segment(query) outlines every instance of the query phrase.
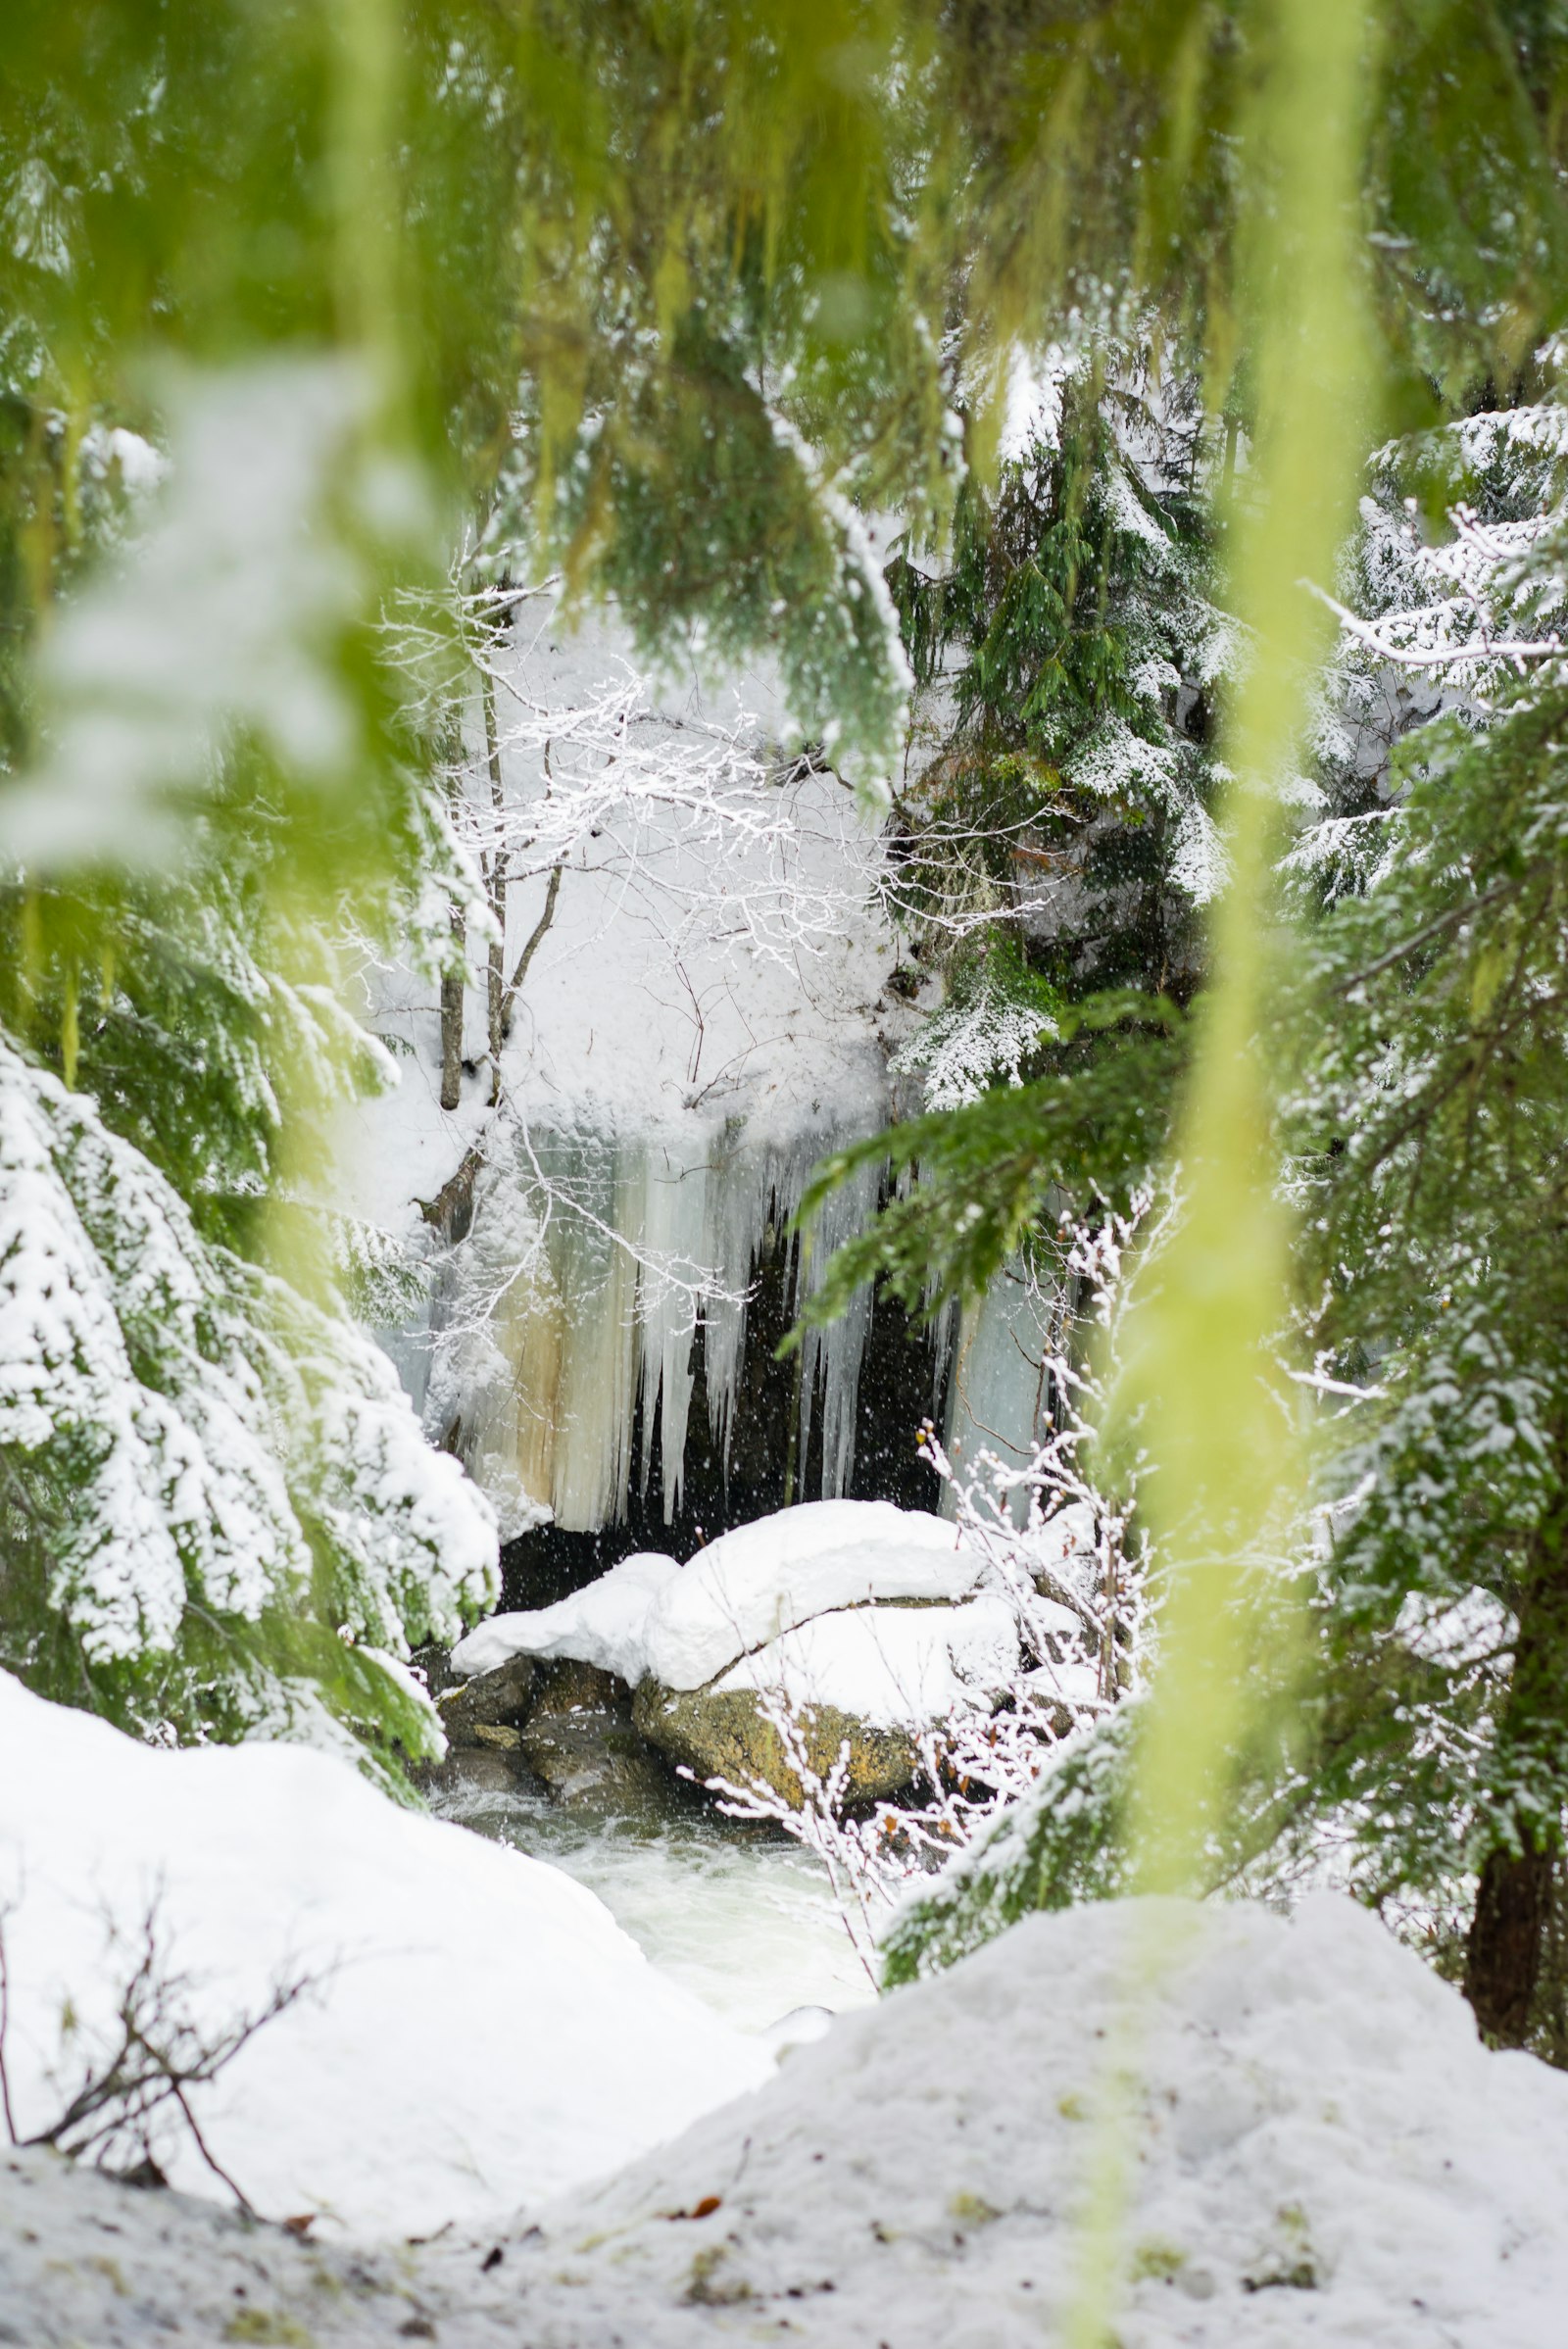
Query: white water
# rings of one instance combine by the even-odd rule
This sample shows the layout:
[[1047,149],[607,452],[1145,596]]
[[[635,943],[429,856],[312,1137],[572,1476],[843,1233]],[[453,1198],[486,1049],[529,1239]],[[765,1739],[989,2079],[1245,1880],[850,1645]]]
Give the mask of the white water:
[[652,1962],[739,2028],[760,2031],[802,2005],[840,2010],[871,2002],[876,1992],[856,1955],[821,1871],[789,1842],[728,1822],[675,1796],[665,1817],[629,1819],[572,1815],[535,1794],[459,1789],[433,1800],[435,1812],[563,1869],[596,1894]]

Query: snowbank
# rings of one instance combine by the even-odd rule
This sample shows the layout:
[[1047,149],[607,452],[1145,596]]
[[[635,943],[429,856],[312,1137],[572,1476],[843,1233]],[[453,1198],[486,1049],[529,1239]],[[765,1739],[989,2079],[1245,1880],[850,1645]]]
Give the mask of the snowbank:
[[458,1672],[469,1677],[492,1671],[516,1655],[579,1660],[614,1674],[634,1687],[644,1672],[647,1619],[657,1597],[680,1571],[677,1561],[661,1553],[638,1552],[624,1559],[586,1588],[547,1608],[497,1615],[480,1625],[454,1647],[450,1661]]
[[983,1593],[959,1606],[858,1607],[817,1616],[740,1659],[714,1687],[716,1696],[741,1688],[781,1696],[793,1716],[808,1708],[830,1707],[869,1727],[919,1732],[946,1717],[956,1704],[993,1700],[1018,1677],[1018,1636],[1012,1609],[998,1596]]
[[[1124,2349],[1259,2349],[1305,2341],[1385,2349],[1561,2349],[1568,2301],[1568,2080],[1527,2057],[1485,2051],[1462,2000],[1351,1903],[1319,1895],[1289,1924],[1257,1908],[1129,1902],[1029,1919],[948,1974],[837,2022],[823,2042],[792,2052],[777,2080],[608,2184],[543,2216],[543,2236],[507,2247],[507,2270],[532,2349],[576,2349],[635,2336],[641,2349],[672,2349],[789,2325],[790,2339],[900,2349],[1030,2349],[1062,2338],[1088,2174],[1104,2149],[1110,2064],[1130,2058],[1142,2077],[1122,2141],[1128,2287],[1111,2325]],[[1119,1986],[1138,1948],[1159,1956],[1150,1993],[1124,2036]]]
[[[258,2208],[273,2217],[315,2211],[358,2233],[429,2232],[451,2220],[478,2222],[608,2171],[769,2072],[769,2056],[655,1971],[592,1894],[557,1871],[453,1827],[398,1809],[337,1758],[286,1745],[154,1752],[87,1715],[44,1703],[0,1674],[0,1890],[10,1981],[8,2067],[21,2134],[46,2127],[76,2078],[140,1952],[140,1924],[152,1904],[169,1971],[189,1978],[188,2003],[208,2031],[261,2005],[279,1973],[323,1975],[320,1990],[269,2025],[193,2106],[212,2150]],[[187,2138],[173,2131],[158,2154],[176,2183],[196,2193],[223,2194]],[[61,2009],[68,1996],[81,2015],[81,2031],[63,2048]]]
[[955,1527],[932,1514],[901,1510],[892,1503],[838,1500],[806,1504],[737,1527],[700,1551],[664,1589],[647,1619],[644,1668],[662,1685],[681,1691],[700,1688],[742,1655],[827,1612],[876,1601],[915,1600],[956,1602],[972,1592],[982,1572],[980,1561],[959,1546]]
[[[131,2348],[175,2330],[190,2338],[245,2337],[371,2347],[419,2335],[454,2349],[701,2349],[702,2343],[778,2337],[826,2349],[1034,2349],[1057,2340],[1080,2267],[1086,2183],[1109,2146],[1122,2152],[1124,2292],[1109,2321],[1122,2349],[1560,2349],[1568,2286],[1568,2080],[1525,2057],[1483,2050],[1462,2002],[1362,1911],[1320,1896],[1289,1924],[1254,1908],[1135,1902],[1029,1919],[943,1977],[894,1995],[792,2052],[767,2084],[599,2188],[575,2193],[521,2225],[400,2256],[322,2252],[190,2205],[0,2155],[0,2305],[21,2339]],[[1141,2079],[1120,2136],[1105,2137],[1110,2066],[1131,2059]],[[1120,1988],[1138,1952],[1162,1959],[1129,2032]]]

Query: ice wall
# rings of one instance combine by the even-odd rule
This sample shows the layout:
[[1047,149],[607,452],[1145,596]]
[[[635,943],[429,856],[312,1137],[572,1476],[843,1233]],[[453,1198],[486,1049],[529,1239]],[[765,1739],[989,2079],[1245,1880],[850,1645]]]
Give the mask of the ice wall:
[[[649,1478],[657,1423],[665,1522],[679,1509],[694,1382],[694,1334],[703,1324],[708,1409],[715,1445],[725,1456],[745,1379],[748,1299],[767,1240],[793,1218],[816,1160],[882,1122],[881,1101],[862,1105],[859,1116],[801,1125],[783,1135],[731,1123],[638,1135],[579,1123],[564,1132],[513,1126],[480,1186],[471,1235],[453,1256],[440,1294],[426,1422],[435,1439],[453,1442],[501,1511],[507,1537],[549,1518],[566,1531],[594,1531],[625,1514],[640,1410],[642,1477]],[[871,1311],[867,1295],[827,1329],[808,1333],[802,1373],[799,1458],[806,1459],[814,1423],[821,1421],[821,1497],[844,1493],[853,1475],[858,1384]],[[830,1200],[807,1248],[792,1245],[789,1276],[792,1309],[798,1313],[836,1245],[865,1224],[877,1204],[877,1169],[854,1177]]]

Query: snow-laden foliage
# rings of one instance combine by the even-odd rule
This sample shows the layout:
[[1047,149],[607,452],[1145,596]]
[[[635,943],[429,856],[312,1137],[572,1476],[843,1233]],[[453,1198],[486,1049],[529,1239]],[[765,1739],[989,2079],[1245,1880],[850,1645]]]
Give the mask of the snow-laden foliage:
[[63,612],[38,661],[38,686],[49,723],[44,754],[0,808],[0,850],[33,867],[105,859],[140,869],[178,857],[177,805],[216,787],[224,770],[215,752],[230,734],[258,745],[297,789],[320,796],[368,759],[373,712],[359,690],[347,640],[375,605],[371,518],[418,504],[418,485],[380,479],[368,493],[360,474],[371,385],[350,363],[294,361],[195,372],[166,388],[164,402],[171,460],[127,561],[101,568]]
[[[1568,715],[1547,612],[1563,438],[1539,409],[1455,425],[1447,442],[1492,466],[1488,519],[1530,549],[1445,601],[1431,591],[1477,552],[1466,514],[1406,546],[1418,573],[1406,608],[1433,616],[1428,648],[1465,657],[1407,671],[1375,651],[1387,614],[1370,603],[1340,663],[1359,738],[1289,860],[1306,930],[1302,958],[1275,1004],[1289,1191],[1299,1218],[1300,1393],[1317,1430],[1317,1545],[1301,1540],[1280,1565],[1307,1593],[1305,1646],[1262,1659],[1258,1710],[1311,1729],[1239,1758],[1229,1831],[1204,1857],[1207,1880],[1287,1900],[1316,1882],[1350,1888],[1466,1982],[1489,2032],[1568,2054],[1560,1883],[1568,1816],[1568,1740],[1560,1692],[1568,1678],[1568,1412],[1563,1234],[1568,1059],[1563,1051],[1568,872],[1561,746]],[[981,1242],[1041,1211],[1046,1168],[1081,1180],[1065,1142],[1111,1070],[1095,1059],[1019,1095],[1002,1094],[906,1135],[928,1196],[895,1202],[848,1270],[878,1271],[913,1296],[920,1273],[992,1262]],[[1093,1898],[1123,1884],[1136,1708],[1060,1758],[936,1895],[915,1905],[906,1967],[941,1962],[1037,1899]],[[1485,595],[1508,596],[1531,564],[1543,588],[1537,602],[1489,614]],[[1357,715],[1377,698],[1395,750]],[[1504,624],[1538,653],[1499,654]]]
[[[692,358],[714,370],[725,413],[721,435],[711,410],[691,414],[686,384],[671,385],[637,343],[626,342],[582,422],[543,514],[539,502],[540,419],[524,408],[476,550],[478,568],[489,580],[515,578],[534,566],[541,534],[551,553],[571,554],[608,495],[622,516],[599,554],[602,581],[637,633],[648,661],[713,674],[767,640],[779,664],[790,713],[791,750],[813,744],[870,804],[884,806],[907,712],[910,678],[893,604],[858,501],[866,486],[865,451],[837,464],[705,333]],[[650,497],[645,469],[659,438],[675,440],[679,468]],[[711,583],[721,575],[727,592],[715,598]]]
[[[510,890],[589,858],[642,904],[654,898],[672,960],[694,937],[716,929],[732,953],[785,964],[802,952],[813,955],[868,914],[892,882],[852,817],[832,833],[811,783],[823,770],[818,757],[785,758],[736,696],[733,710],[673,707],[656,695],[652,677],[622,658],[570,698],[548,694],[549,667],[537,659],[541,641],[567,623],[561,581],[553,579],[532,591],[454,584],[444,596],[400,597],[382,631],[427,737],[440,747],[448,813],[471,869],[482,881],[491,920],[503,923]],[[464,579],[484,566],[471,548],[461,565]]]
[[495,1593],[495,1537],[489,1509],[454,1462],[428,1450],[388,1361],[337,1312],[310,1304],[275,1275],[202,1240],[180,1197],[135,1149],[109,1130],[93,1104],[0,1043],[0,1456],[4,1469],[3,1634],[8,1660],[36,1682],[145,1726],[165,1717],[191,1733],[289,1714],[286,1683],[322,1675],[322,1647],[338,1649],[324,1692],[348,1719],[428,1750],[440,1741],[433,1718],[395,1660],[420,1639],[449,1639]]
[[894,1073],[922,1075],[926,1108],[940,1112],[974,1102],[994,1084],[1020,1085],[1044,1039],[1056,1034],[1059,1000],[1054,988],[1030,971],[1017,953],[999,940],[985,954],[965,956],[956,969],[949,998],[891,1058]]
[[[362,1294],[367,1264],[395,1279],[383,1237],[347,1231],[328,1209],[330,1123],[343,1101],[395,1078],[389,1053],[344,1007],[345,975],[433,897],[440,911],[413,951],[432,970],[446,949],[445,898],[466,875],[393,673],[366,662],[363,624],[374,610],[387,546],[411,521],[396,466],[379,468],[380,508],[366,506],[367,388],[357,367],[288,362],[192,369],[166,382],[160,449],[97,413],[77,434],[50,412],[38,423],[75,531],[26,702],[11,700],[0,851],[28,860],[0,868],[0,1053],[3,1057],[6,1371],[0,1648],[36,1685],[142,1728],[230,1737],[260,1727],[345,1743],[352,1729],[417,1752],[439,1739],[432,1714],[400,1663],[413,1641],[453,1635],[491,1591],[496,1538],[486,1508],[453,1464],[428,1454],[388,1362],[358,1334],[333,1284],[338,1261]],[[324,820],[346,774],[364,786],[356,803]]]
[[1568,529],[1568,411],[1556,399],[1474,414],[1415,440],[1390,443],[1372,460],[1372,487],[1360,506],[1361,530],[1352,561],[1357,610],[1341,614],[1365,673],[1382,663],[1428,674],[1482,705],[1543,662],[1552,666],[1561,651],[1565,594],[1561,558]]
[[964,489],[950,565],[939,571],[903,555],[891,570],[922,697],[915,742],[921,764],[903,795],[906,918],[933,944],[1009,913],[1022,916],[1035,958],[1054,981],[1073,992],[1150,975],[1167,985],[1195,961],[1194,912],[1217,893],[1225,866],[1209,810],[1217,776],[1210,746],[1215,696],[1236,661],[1237,631],[1212,600],[1212,555],[1200,498],[1200,431],[1181,380],[1150,381],[1146,360],[1129,347],[1081,359],[1055,387],[1054,407],[1023,433],[991,497]]
[[1348,615],[1342,664],[1365,742],[1358,771],[1334,778],[1332,810],[1295,849],[1289,865],[1309,923],[1284,1122],[1301,1237],[1303,1322],[1319,1403],[1324,1545],[1314,1571],[1316,1754],[1277,1789],[1279,1809],[1248,1879],[1289,1885],[1319,1876],[1351,1886],[1465,1979],[1485,2031],[1568,2053],[1559,1883],[1568,1808],[1568,1736],[1563,1713],[1568,1619],[1568,1308],[1562,1248],[1568,1120],[1563,971],[1568,968],[1568,842],[1560,748],[1567,710],[1558,636],[1567,488],[1568,411],[1550,396],[1487,412],[1379,453],[1351,576],[1360,610]]

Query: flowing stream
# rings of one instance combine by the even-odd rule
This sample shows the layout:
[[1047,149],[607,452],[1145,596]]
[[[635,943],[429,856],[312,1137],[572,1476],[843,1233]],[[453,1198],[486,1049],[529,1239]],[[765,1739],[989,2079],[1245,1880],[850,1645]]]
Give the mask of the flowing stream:
[[874,1989],[850,1941],[827,1884],[817,1866],[784,1837],[724,1819],[674,1787],[666,1807],[624,1816],[569,1811],[533,1792],[490,1791],[461,1784],[431,1801],[437,1814],[559,1867],[595,1893],[651,1961],[740,2029],[761,2031],[801,2006],[838,2011],[871,2001]]

